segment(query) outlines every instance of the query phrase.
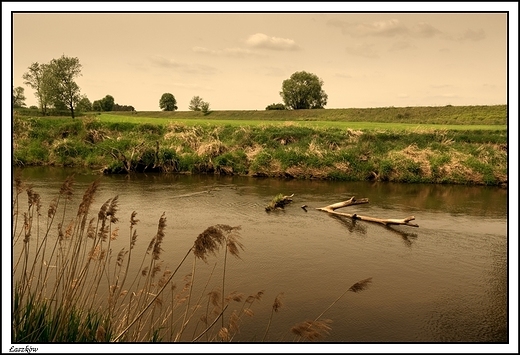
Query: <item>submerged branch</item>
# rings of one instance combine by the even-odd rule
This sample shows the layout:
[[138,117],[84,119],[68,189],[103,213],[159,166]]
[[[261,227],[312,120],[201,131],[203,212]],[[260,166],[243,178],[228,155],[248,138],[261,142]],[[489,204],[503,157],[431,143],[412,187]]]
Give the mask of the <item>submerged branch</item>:
[[333,204],[323,207],[316,209],[323,211],[336,215],[351,218],[355,220],[362,220],[382,224],[386,226],[391,225],[404,225],[414,227],[419,227],[417,224],[409,222],[416,219],[413,215],[402,219],[383,219],[374,217],[338,212],[334,211],[337,209],[358,204],[364,204],[369,202],[367,198],[357,200],[354,196],[352,198],[346,201],[341,202]]

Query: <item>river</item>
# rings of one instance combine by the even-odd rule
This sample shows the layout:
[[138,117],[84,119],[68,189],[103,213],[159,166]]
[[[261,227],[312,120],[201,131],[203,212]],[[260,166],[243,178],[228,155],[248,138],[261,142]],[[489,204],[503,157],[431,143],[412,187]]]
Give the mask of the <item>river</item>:
[[[241,242],[244,246],[239,259],[228,256],[225,291],[237,291],[248,295],[264,290],[261,301],[254,306],[254,316],[243,320],[234,341],[247,342],[261,341],[264,337],[275,297],[283,291],[283,305],[273,316],[265,342],[291,342],[296,339],[290,328],[303,321],[314,319],[331,305],[322,318],[331,319],[329,334],[321,341],[360,343],[429,343],[433,342],[504,343],[508,341],[508,227],[507,190],[492,187],[354,182],[311,181],[196,175],[172,175],[150,174],[101,176],[84,171],[53,168],[27,168],[14,170],[40,194],[45,210],[67,176],[75,172],[75,202],[79,201],[88,185],[100,176],[101,182],[94,204],[93,217],[103,202],[117,195],[119,200],[118,213],[121,243],[126,243],[131,211],[137,211],[139,237],[135,248],[144,250],[156,232],[159,219],[164,211],[167,223],[161,258],[169,268],[174,268],[202,231],[216,223],[240,227]],[[419,227],[402,226],[386,227],[380,224],[334,216],[315,209],[353,197],[369,199],[369,203],[343,208],[344,212],[383,218],[404,218],[413,215]],[[266,212],[265,207],[279,193],[293,195],[294,202],[281,211]],[[202,285],[218,257],[208,257],[208,264],[199,263]],[[348,292],[340,297],[354,283],[371,277],[371,283],[362,292]],[[181,284],[183,274],[177,280]]]

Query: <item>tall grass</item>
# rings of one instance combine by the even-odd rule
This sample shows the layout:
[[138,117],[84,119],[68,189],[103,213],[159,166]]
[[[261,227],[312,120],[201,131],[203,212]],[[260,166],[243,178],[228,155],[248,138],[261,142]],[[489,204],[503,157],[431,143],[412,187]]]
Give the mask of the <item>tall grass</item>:
[[[210,120],[189,124],[180,121],[104,114],[98,117],[87,117],[73,121],[62,118],[47,118],[35,119],[15,116],[13,128],[13,163],[19,166],[42,165],[85,167],[109,173],[155,172],[262,176],[310,179],[332,179],[358,181],[368,180],[401,182],[473,184],[503,186],[507,184],[507,127],[487,125],[485,129],[479,129],[480,125],[470,124],[463,126],[432,124],[408,124],[407,128],[402,128],[403,123],[362,122],[362,128],[357,128],[352,121],[314,121],[307,125],[302,121],[256,121],[255,125],[249,125],[247,120],[233,120],[234,124],[222,124]],[[479,108],[485,113],[487,108]],[[465,112],[458,109],[452,112]],[[431,118],[427,122],[435,121]]]
[[[156,231],[145,250],[136,251],[136,242],[139,238],[137,212],[131,212],[126,229],[119,225],[119,196],[107,199],[96,211],[93,205],[100,181],[93,181],[85,191],[77,208],[73,207],[74,176],[67,178],[45,212],[39,194],[17,176],[14,180],[14,190],[12,208],[13,277],[12,304],[12,343],[141,342],[212,342],[233,341],[245,319],[254,316],[253,309],[264,296],[264,289],[248,296],[231,288],[226,271],[229,257],[239,258],[244,246],[241,241],[240,227],[221,224],[210,226],[200,233],[182,257],[170,269],[163,258],[163,245],[166,235],[167,218],[165,212],[160,215]],[[274,301],[263,339],[267,339],[273,316],[282,307],[281,294]],[[209,258],[216,258],[215,264],[205,281],[197,277],[202,268],[210,267]],[[313,333],[292,330],[299,340],[319,340]],[[182,266],[189,267],[191,273],[180,275]],[[126,246],[119,249],[117,241],[124,237]],[[24,191],[27,196],[27,208],[22,202]],[[220,268],[216,268],[219,258],[222,263]],[[182,288],[175,285],[181,279]]]

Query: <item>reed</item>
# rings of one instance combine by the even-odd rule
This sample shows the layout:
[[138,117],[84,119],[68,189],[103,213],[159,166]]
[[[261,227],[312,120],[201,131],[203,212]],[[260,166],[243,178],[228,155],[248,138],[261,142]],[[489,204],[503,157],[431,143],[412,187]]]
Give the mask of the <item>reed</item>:
[[[76,209],[72,208],[74,199],[74,175],[67,178],[49,205],[45,215],[40,195],[17,175],[14,179],[12,238],[14,255],[13,261],[12,320],[12,343],[143,342],[199,342],[232,342],[247,319],[254,316],[254,309],[264,294],[264,289],[248,296],[235,290],[229,291],[228,257],[240,258],[240,252],[244,250],[240,234],[240,227],[221,224],[210,226],[200,233],[174,268],[165,267],[163,256],[163,244],[166,237],[167,217],[162,212],[157,225],[157,229],[141,256],[136,248],[138,220],[134,210],[129,217],[127,233],[121,231],[119,213],[119,197],[108,198],[96,211],[94,204],[100,180],[93,181],[85,191]],[[281,309],[283,292],[275,298],[262,342],[267,338],[273,315]],[[208,278],[201,282],[197,276],[201,267],[208,267],[212,258],[216,258]],[[21,203],[24,191],[27,196],[27,204]],[[186,268],[192,269],[187,275],[179,275]],[[349,290],[355,292],[365,286],[353,287]],[[177,287],[175,279],[182,281],[182,287]],[[307,339],[316,340],[313,335],[304,335]],[[127,239],[118,245],[125,233]],[[314,324],[308,328],[316,333]]]

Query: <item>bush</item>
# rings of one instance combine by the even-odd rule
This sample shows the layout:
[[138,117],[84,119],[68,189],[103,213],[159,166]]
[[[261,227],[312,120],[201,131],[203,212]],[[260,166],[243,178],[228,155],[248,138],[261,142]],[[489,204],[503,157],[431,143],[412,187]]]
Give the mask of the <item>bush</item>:
[[284,104],[280,103],[276,103],[278,104],[273,103],[273,104],[267,106],[266,109],[267,110],[285,110],[287,109]]

